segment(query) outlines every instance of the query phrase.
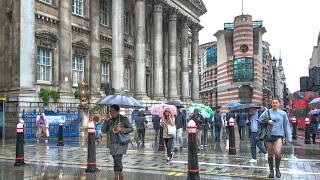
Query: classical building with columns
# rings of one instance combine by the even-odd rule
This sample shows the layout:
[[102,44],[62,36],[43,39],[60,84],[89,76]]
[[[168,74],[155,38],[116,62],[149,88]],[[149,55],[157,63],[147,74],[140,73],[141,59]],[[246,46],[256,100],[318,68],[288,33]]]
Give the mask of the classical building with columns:
[[266,31],[262,21],[253,21],[251,15],[242,15],[235,17],[234,22],[224,24],[224,29],[218,31],[214,34],[217,40],[208,44],[200,45],[207,48],[200,54],[202,70],[201,86],[201,100],[209,105],[213,107],[222,107],[222,111],[227,111],[226,103],[232,101],[243,103],[252,103],[268,105],[270,100],[272,87],[272,75],[271,56],[268,43],[262,40],[262,36]]
[[[70,102],[75,100],[73,93],[76,91],[79,82],[84,79],[89,85],[90,98],[92,102],[104,95],[104,88],[107,83],[118,93],[125,93],[144,100],[179,100],[186,101],[191,100],[195,101],[199,100],[198,51],[198,33],[201,28],[199,17],[208,11],[201,0],[25,0],[21,1],[7,0],[0,3],[0,21],[1,25],[0,46],[0,93],[12,100],[19,102],[30,101],[39,102],[38,92],[41,87],[49,87],[57,90],[61,95],[60,101]],[[192,64],[189,64],[189,49],[191,49]]]

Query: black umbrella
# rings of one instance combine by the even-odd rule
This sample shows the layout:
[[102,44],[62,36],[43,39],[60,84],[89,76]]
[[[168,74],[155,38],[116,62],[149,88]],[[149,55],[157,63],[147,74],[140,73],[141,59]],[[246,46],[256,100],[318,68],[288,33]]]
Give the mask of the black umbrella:
[[233,113],[235,111],[242,111],[252,109],[258,109],[261,107],[257,105],[252,103],[247,103],[249,104],[241,104],[237,106],[234,108],[232,108]]
[[178,101],[171,101],[165,104],[167,104],[172,105],[178,108],[183,108],[184,106]]

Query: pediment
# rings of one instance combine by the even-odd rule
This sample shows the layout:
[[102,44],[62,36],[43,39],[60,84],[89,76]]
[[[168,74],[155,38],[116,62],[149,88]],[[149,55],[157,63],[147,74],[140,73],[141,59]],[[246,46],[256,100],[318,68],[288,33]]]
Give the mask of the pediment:
[[58,39],[58,37],[53,33],[45,30],[41,30],[36,32],[35,31],[35,36],[39,38],[43,38],[53,41],[57,41]]

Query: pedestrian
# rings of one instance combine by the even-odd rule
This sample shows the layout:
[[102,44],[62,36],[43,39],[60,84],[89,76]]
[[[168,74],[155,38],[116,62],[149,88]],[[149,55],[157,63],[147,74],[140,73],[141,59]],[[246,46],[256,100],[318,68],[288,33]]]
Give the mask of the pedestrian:
[[259,120],[258,115],[259,117],[258,111],[255,109],[250,109],[250,113],[249,124],[251,132],[250,141],[251,147],[251,151],[252,159],[248,162],[252,163],[256,163],[257,162],[257,158],[256,147],[258,147],[260,151],[261,152],[266,155],[265,156],[267,159],[267,151],[263,140],[257,140],[257,134],[259,130]]
[[124,178],[122,160],[124,154],[126,154],[128,146],[129,133],[133,132],[133,128],[130,122],[126,116],[120,115],[120,107],[117,105],[111,105],[110,110],[111,117],[106,123],[105,121],[107,130],[105,131],[110,134],[109,135],[109,144],[108,146],[110,150],[110,154],[112,155],[114,162],[114,180],[123,180]]
[[46,118],[44,113],[41,113],[40,117],[39,118],[36,122],[37,131],[37,135],[36,142],[38,143],[40,142],[40,138],[43,136],[45,140],[46,145],[48,142],[47,130],[48,124],[49,122],[47,118]]
[[198,149],[201,149],[201,144],[202,128],[203,130],[202,124],[204,123],[204,119],[202,115],[200,114],[198,109],[195,109],[193,113],[190,118],[190,120],[194,120],[196,124],[197,128],[197,143]]
[[161,118],[157,115],[152,115],[152,118],[153,128],[155,132],[155,144],[159,143],[158,142],[159,133],[160,129],[160,122]]
[[145,132],[148,122],[145,117],[144,115],[144,111],[139,111],[138,115],[135,120],[135,124],[138,136],[137,146],[138,148],[140,147],[144,148],[145,146]]
[[316,144],[316,135],[320,133],[319,115],[317,113],[316,115],[312,115],[311,117],[310,132],[312,135],[313,144]]
[[180,152],[183,150],[183,132],[185,131],[186,127],[186,122],[185,117],[180,110],[179,106],[178,108],[177,106],[177,114],[175,118],[176,134],[175,143],[174,141],[175,147],[174,152],[178,151],[178,147]]
[[268,134],[265,139],[266,141],[267,148],[268,154],[268,162],[270,171],[269,178],[274,178],[274,166],[273,155],[275,155],[275,157],[276,177],[279,178],[281,177],[280,169],[281,153],[283,142],[286,141],[291,142],[291,132],[290,125],[286,112],[282,111],[280,108],[280,100],[277,98],[273,98],[272,103],[272,108],[268,110],[267,110],[261,115],[259,119],[260,123],[268,124],[268,125],[272,126],[271,131],[268,131]]
[[245,112],[240,112],[242,113],[238,113],[236,116],[236,120],[238,127],[239,134],[240,140],[243,140],[244,139],[245,131],[246,121],[247,117]]
[[220,110],[217,110],[215,115],[214,116],[214,120],[213,120],[215,132],[215,142],[220,142],[221,130],[224,123],[224,120],[222,114]]
[[174,137],[176,132],[175,125],[175,119],[174,117],[169,110],[165,110],[163,116],[160,121],[160,126],[163,127],[163,137],[167,151],[167,163],[169,163],[172,161],[174,153],[173,154],[172,148]]
[[94,122],[96,130],[95,132],[96,140],[100,143],[102,140],[101,131],[100,131],[102,127],[103,123],[102,118],[99,112],[97,111],[95,111],[93,116],[90,117],[90,123],[91,121]]
[[204,118],[204,123],[202,124],[203,128],[202,139],[202,147],[205,149],[207,149],[208,139],[208,134],[210,121],[212,120],[212,116],[211,118]]

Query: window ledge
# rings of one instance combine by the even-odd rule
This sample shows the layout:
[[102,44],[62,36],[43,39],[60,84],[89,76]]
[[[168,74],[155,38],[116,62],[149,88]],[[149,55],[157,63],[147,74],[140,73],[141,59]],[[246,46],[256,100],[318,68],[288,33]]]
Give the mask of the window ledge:
[[56,6],[56,4],[52,3],[54,2],[48,3],[41,0],[38,0],[38,2],[50,7],[57,9],[59,8]]
[[103,27],[107,28],[111,28],[111,26],[109,25],[104,24],[100,22],[100,25]]
[[50,85],[51,87],[52,83],[51,81],[41,81],[37,80],[35,84],[38,85]]

